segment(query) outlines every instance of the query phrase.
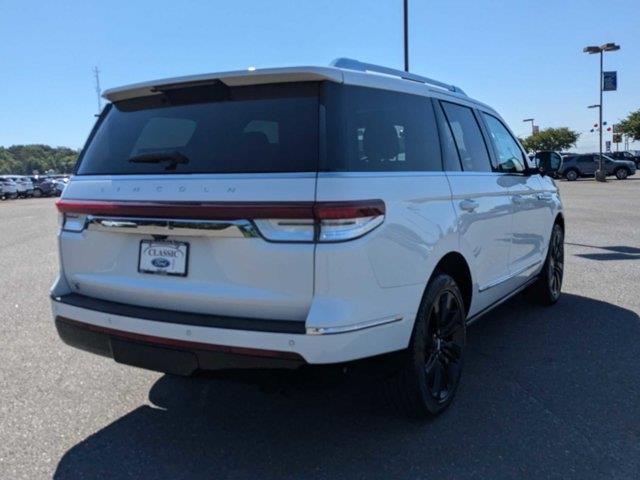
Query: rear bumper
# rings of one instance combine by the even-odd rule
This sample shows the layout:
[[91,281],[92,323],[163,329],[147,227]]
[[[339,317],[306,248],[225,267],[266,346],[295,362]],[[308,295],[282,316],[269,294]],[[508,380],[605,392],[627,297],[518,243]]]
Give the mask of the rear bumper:
[[[221,317],[182,313],[118,304],[115,311],[112,303],[80,296],[67,296],[52,298],[52,309],[59,335],[65,343],[77,348],[113,358],[119,362],[153,370],[184,374],[195,369],[211,370],[229,368],[295,368],[304,364],[323,364],[340,363],[370,357],[407,348],[413,321],[404,319],[347,332],[321,335],[304,333],[304,325],[290,325],[299,322]],[[250,328],[245,322],[253,322]]]
[[58,316],[55,320],[56,328],[61,339],[70,346],[96,354],[112,358],[120,363],[156,371],[181,375],[189,375],[198,370],[208,370],[250,368],[297,368],[306,363],[299,355],[291,353],[228,348],[223,346],[179,341],[158,337],[137,334],[95,326]]

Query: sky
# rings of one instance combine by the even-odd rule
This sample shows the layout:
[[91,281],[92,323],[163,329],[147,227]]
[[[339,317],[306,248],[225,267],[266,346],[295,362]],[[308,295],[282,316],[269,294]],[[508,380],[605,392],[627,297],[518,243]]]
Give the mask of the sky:
[[[58,1],[0,0],[0,145],[35,143],[82,148],[98,109],[93,72],[94,65],[99,67],[102,89],[158,78],[237,69],[301,65],[327,65],[336,57],[348,57],[401,69],[403,65],[402,34],[402,0],[250,0],[168,1],[162,0]],[[540,128],[567,126],[582,133],[576,151],[597,151],[597,134],[588,132],[597,121],[597,110],[586,107],[598,102],[598,56],[582,53],[583,46],[617,42],[622,50],[605,54],[605,70],[618,70],[618,92],[604,92],[604,119],[610,125],[640,107],[640,0],[585,1],[571,0],[453,1],[409,0],[410,71],[460,86],[467,94],[496,108],[518,136],[527,136],[531,126],[521,120],[533,117]],[[640,150],[640,141],[631,146]]]

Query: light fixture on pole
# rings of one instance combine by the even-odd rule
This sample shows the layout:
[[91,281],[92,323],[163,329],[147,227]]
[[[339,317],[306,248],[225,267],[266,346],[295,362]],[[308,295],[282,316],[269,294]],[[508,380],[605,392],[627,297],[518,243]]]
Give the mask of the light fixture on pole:
[[536,133],[535,132],[534,119],[532,118],[527,118],[529,119],[524,119],[523,122],[531,122],[531,125],[532,135]]
[[619,50],[620,46],[614,43],[607,43],[600,46],[588,46],[583,49],[583,52],[590,54],[600,54],[600,84],[599,91],[600,101],[599,105],[593,105],[588,108],[599,108],[599,165],[595,177],[597,181],[606,182],[606,174],[603,167],[604,167],[602,153],[602,123],[603,87],[603,53],[606,52]]

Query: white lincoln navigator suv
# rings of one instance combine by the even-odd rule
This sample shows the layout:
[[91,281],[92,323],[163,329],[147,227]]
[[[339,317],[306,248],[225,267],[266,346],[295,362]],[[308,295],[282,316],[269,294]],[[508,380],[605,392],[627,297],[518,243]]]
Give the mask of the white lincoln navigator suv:
[[491,108],[468,97],[459,88],[413,74],[342,58],[330,67],[300,67],[228,72],[146,82],[105,91],[108,102],[80,155],[74,175],[57,204],[62,219],[59,237],[61,270],[51,292],[53,313],[59,335],[66,344],[140,367],[187,376],[196,370],[236,368],[295,368],[309,364],[339,364],[376,356],[393,357],[395,366],[382,381],[407,413],[422,416],[437,414],[450,404],[460,379],[467,325],[521,290],[548,306],[559,299],[563,272],[564,220],[558,190],[550,176],[553,161],[529,166],[526,153],[499,115]]

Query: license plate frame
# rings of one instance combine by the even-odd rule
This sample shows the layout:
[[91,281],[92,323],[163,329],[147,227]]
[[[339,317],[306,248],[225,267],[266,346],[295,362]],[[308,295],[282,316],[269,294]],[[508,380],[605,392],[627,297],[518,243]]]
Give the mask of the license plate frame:
[[[187,242],[163,240],[145,240],[141,240],[139,244],[138,261],[138,273],[184,277],[188,275],[189,258],[190,244]],[[154,264],[152,260],[162,259],[169,262],[166,266]],[[151,248],[162,249],[163,256],[159,251],[155,254],[149,251]],[[170,253],[175,251],[175,256]],[[162,264],[163,262],[157,262]]]

